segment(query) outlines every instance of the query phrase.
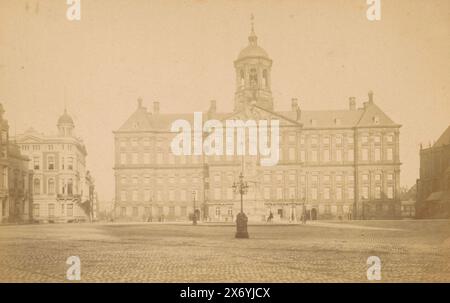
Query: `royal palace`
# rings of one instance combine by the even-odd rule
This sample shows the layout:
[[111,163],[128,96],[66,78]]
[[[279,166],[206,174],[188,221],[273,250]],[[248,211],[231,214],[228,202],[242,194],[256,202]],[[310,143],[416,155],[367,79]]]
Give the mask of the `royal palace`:
[[[261,165],[260,154],[203,154],[175,155],[170,145],[177,134],[171,128],[175,120],[184,120],[194,125],[194,113],[167,114],[161,110],[159,102],[154,102],[152,110],[148,110],[139,98],[137,108],[123,125],[115,131],[115,215],[118,220],[141,221],[188,221],[194,212],[201,220],[209,222],[233,222],[240,209],[240,195],[234,192],[232,186],[242,171],[249,190],[244,196],[244,210],[250,221],[265,221],[272,212],[275,221],[297,221],[303,213],[309,219],[379,219],[400,217],[399,188],[400,184],[399,133],[400,125],[391,120],[376,104],[373,93],[369,92],[367,100],[357,107],[355,98],[350,96],[347,109],[309,111],[303,110],[297,99],[292,99],[290,109],[282,111],[274,108],[276,104],[272,96],[271,60],[266,51],[258,45],[253,27],[247,44],[234,62],[236,87],[233,112],[220,112],[215,101],[201,114],[203,121],[216,120],[223,122],[231,120],[279,121],[279,158],[275,165]],[[248,143],[255,139],[251,135],[246,137]]]

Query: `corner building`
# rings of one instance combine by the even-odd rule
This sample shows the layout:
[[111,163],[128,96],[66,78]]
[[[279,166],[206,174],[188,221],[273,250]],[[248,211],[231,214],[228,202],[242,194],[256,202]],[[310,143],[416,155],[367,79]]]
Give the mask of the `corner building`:
[[57,122],[57,133],[48,135],[38,132],[31,128],[22,134],[18,134],[15,139],[20,147],[22,153],[30,159],[29,168],[34,172],[32,185],[33,195],[32,215],[34,221],[43,222],[75,222],[90,221],[92,213],[91,189],[93,185],[93,180],[86,168],[86,160],[87,152],[83,141],[74,134],[75,125],[70,115],[65,110]]
[[193,125],[193,113],[167,114],[161,112],[159,102],[154,102],[152,111],[142,105],[142,100],[138,99],[138,107],[125,123],[115,132],[115,215],[119,220],[155,221],[187,220],[194,210],[194,195],[197,212],[204,221],[234,221],[240,209],[240,197],[232,191],[232,185],[242,170],[249,185],[248,193],[244,197],[244,211],[251,221],[264,221],[272,211],[275,221],[299,220],[303,211],[309,219],[383,219],[400,217],[399,189],[400,185],[399,134],[400,126],[390,119],[375,103],[373,93],[369,92],[367,100],[357,109],[355,98],[350,97],[347,110],[303,111],[296,98],[292,99],[290,109],[285,111],[275,110],[271,89],[272,85],[271,73],[272,61],[265,50],[258,45],[257,37],[252,27],[248,45],[239,54],[234,63],[236,78],[236,88],[233,113],[218,112],[216,101],[211,101],[210,107],[203,114],[203,122],[210,119],[224,120],[280,120],[280,160],[276,166],[261,166],[258,156],[176,156],[171,153],[170,143],[175,134],[170,131],[171,125],[177,119],[187,120]]

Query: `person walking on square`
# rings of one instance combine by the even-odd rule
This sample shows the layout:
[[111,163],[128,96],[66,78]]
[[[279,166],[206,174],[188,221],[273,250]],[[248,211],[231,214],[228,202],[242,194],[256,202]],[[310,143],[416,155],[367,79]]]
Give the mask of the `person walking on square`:
[[270,210],[270,213],[267,220],[268,223],[271,223],[273,218],[273,214]]

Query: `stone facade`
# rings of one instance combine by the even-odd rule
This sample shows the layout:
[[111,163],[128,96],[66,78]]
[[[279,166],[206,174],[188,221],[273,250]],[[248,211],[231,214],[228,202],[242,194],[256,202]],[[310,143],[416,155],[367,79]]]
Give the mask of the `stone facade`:
[[0,222],[5,223],[16,222],[14,223],[27,222],[32,220],[31,206],[32,202],[32,198],[31,185],[33,173],[28,167],[29,159],[20,153],[19,147],[13,142],[9,140],[9,128],[7,120],[3,119],[4,110],[2,104],[0,104],[0,199],[1,203],[0,208]]
[[236,90],[233,113],[218,112],[216,101],[211,101],[210,107],[202,115],[203,120],[280,120],[280,160],[276,166],[260,166],[258,156],[208,156],[202,155],[176,156],[172,154],[170,144],[174,136],[170,126],[176,119],[184,119],[193,124],[193,114],[168,114],[160,112],[160,102],[154,102],[152,112],[142,105],[142,100],[138,100],[138,107],[126,122],[115,132],[115,213],[117,218],[124,220],[187,220],[193,212],[195,191],[196,207],[203,221],[233,221],[240,209],[240,197],[233,192],[232,185],[242,170],[250,189],[244,197],[244,210],[251,221],[264,221],[272,211],[275,220],[298,220],[303,212],[311,219],[355,218],[366,219],[397,218],[401,215],[399,195],[400,184],[399,125],[393,122],[375,103],[373,93],[369,92],[368,99],[361,108],[357,108],[355,98],[350,98],[348,110],[304,111],[296,98],[292,99],[290,111],[275,111],[271,88],[272,83],[271,72],[272,61],[267,54],[257,43],[257,38],[252,28],[247,47],[242,50],[234,63],[236,75]]
[[93,194],[92,190],[93,180],[86,169],[86,159],[87,153],[83,141],[74,135],[74,122],[66,111],[57,121],[57,135],[46,135],[31,129],[22,134],[18,134],[15,138],[23,153],[30,158],[30,169],[34,170],[33,185],[33,217],[35,221],[44,222],[60,222],[87,221],[91,219],[93,206],[92,198]]

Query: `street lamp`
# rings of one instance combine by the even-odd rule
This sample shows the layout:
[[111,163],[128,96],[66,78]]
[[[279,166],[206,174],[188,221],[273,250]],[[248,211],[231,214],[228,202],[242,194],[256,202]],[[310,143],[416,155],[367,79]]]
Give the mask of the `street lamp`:
[[247,229],[247,223],[248,219],[246,215],[244,214],[243,209],[243,195],[247,193],[249,187],[247,182],[245,181],[244,183],[244,177],[242,173],[242,171],[239,176],[239,180],[238,182],[234,182],[232,186],[234,192],[240,194],[241,210],[236,219],[236,224],[237,230],[235,236],[237,238],[249,238],[248,232]]
[[196,207],[196,191],[194,190],[192,191],[193,199],[193,225],[197,225]]

